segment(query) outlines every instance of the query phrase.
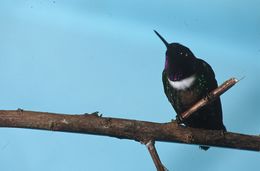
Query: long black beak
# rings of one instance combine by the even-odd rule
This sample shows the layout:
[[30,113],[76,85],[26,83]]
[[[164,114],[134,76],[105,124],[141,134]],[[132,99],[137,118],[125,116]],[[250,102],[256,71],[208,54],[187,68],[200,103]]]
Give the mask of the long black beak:
[[167,48],[168,50],[169,44],[159,33],[155,30],[154,29],[155,34],[161,39]]

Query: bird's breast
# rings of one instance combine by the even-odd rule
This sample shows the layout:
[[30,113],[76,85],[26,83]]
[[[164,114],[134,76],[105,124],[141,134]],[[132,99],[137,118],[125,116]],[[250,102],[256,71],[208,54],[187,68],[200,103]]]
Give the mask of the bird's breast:
[[174,105],[177,106],[178,109],[177,113],[183,112],[183,111],[188,109],[189,108],[202,97],[202,95],[198,88],[198,84],[197,86],[198,81],[197,77],[194,73],[194,75],[179,81],[172,81],[168,78],[169,85],[173,91],[174,93]]
[[191,87],[192,86],[194,82],[196,77],[194,76],[196,75],[193,75],[189,77],[181,80],[179,81],[173,81],[168,78],[168,81],[171,87],[177,90],[186,90],[186,89]]

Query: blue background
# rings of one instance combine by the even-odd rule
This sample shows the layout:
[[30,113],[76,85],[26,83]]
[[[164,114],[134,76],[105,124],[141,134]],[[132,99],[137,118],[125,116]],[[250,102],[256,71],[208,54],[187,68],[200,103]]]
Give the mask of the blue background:
[[[125,118],[159,122],[168,122],[176,115],[164,95],[161,80],[161,73],[164,66],[164,59],[165,47],[152,30],[157,29],[169,42],[179,42],[189,47],[195,55],[207,61],[214,68],[219,84],[233,76],[240,78],[245,76],[244,80],[222,96],[222,102],[224,113],[224,123],[229,131],[250,134],[260,134],[260,112],[260,76],[260,2],[256,0],[238,1],[226,0],[208,1],[204,0],[192,1],[185,0],[179,1],[140,1],[136,0],[128,1],[111,0],[107,1],[96,0],[91,1],[85,0],[66,1],[58,0],[1,0],[0,5],[0,101],[1,109],[14,109],[21,108],[28,110],[76,114],[99,111],[105,116]],[[74,170],[81,171],[112,171],[155,170],[154,165],[145,146],[134,141],[89,135],[22,129],[0,128],[0,170],[7,171],[47,171],[70,171]],[[220,148],[212,148],[206,152],[193,145],[157,142],[156,145],[162,161],[170,170],[187,171],[191,170],[196,171],[209,170],[213,171],[226,170],[259,170],[260,153]]]

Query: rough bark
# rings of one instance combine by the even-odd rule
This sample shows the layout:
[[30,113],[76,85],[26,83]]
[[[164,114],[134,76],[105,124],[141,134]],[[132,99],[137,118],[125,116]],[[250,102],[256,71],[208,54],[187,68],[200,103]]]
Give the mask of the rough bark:
[[114,137],[122,139],[129,139],[141,142],[147,142],[151,140],[156,141],[172,142],[190,144],[201,144],[210,146],[231,148],[256,151],[260,151],[260,136],[246,135],[235,133],[210,130],[204,130],[184,127],[179,125],[175,122],[163,123],[158,123],[142,121],[123,119],[104,117],[99,116],[96,114],[70,115],[66,114],[58,114],[42,112],[26,111],[20,109],[16,110],[0,110],[0,127],[10,127],[25,128],[58,131],[79,133],[100,135]]

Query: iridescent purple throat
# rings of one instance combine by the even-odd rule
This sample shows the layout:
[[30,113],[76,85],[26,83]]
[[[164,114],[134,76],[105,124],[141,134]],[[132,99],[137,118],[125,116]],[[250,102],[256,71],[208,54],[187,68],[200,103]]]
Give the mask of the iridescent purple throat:
[[[182,79],[183,74],[180,72],[176,72],[178,73],[168,73],[168,78],[172,81],[178,81]],[[165,61],[165,65],[164,69],[168,71],[170,70],[169,65],[168,57],[167,55]]]
[[165,63],[165,68],[163,69],[167,70],[169,66],[168,61],[168,56],[166,56]]

